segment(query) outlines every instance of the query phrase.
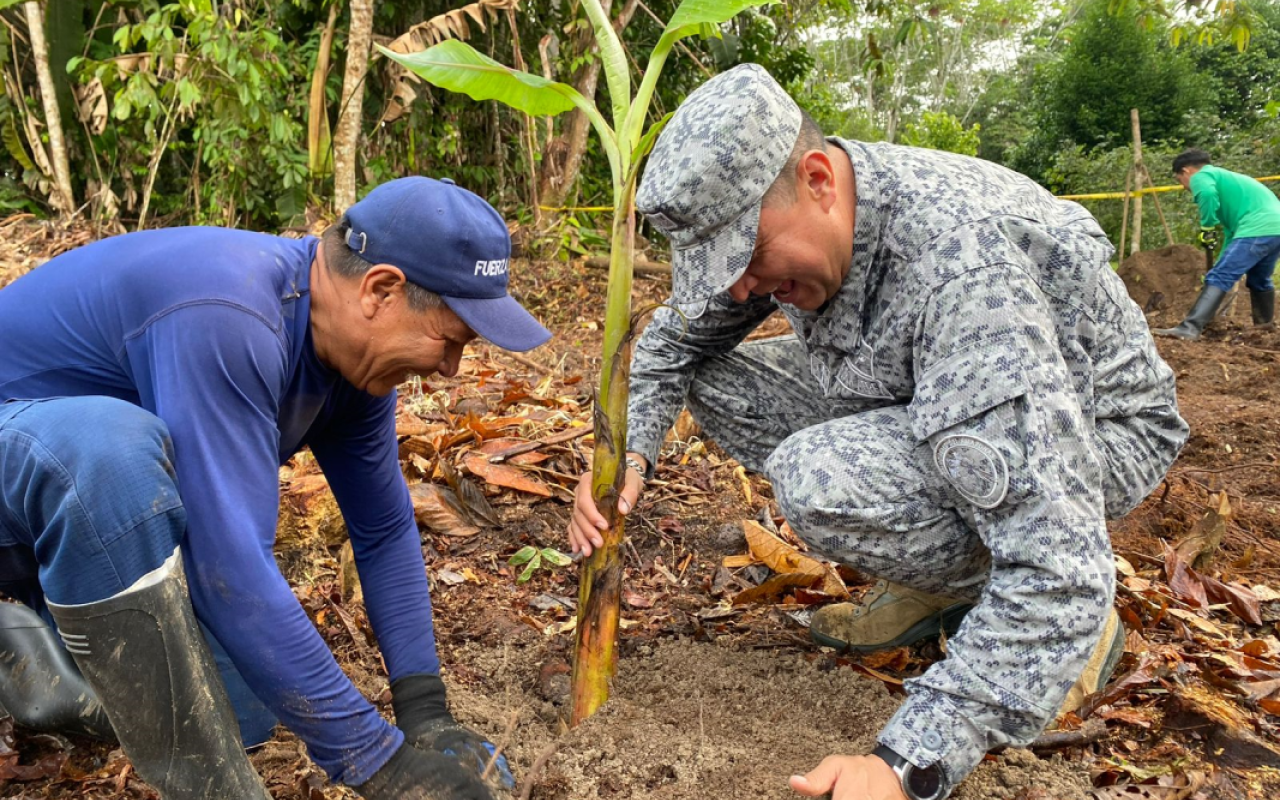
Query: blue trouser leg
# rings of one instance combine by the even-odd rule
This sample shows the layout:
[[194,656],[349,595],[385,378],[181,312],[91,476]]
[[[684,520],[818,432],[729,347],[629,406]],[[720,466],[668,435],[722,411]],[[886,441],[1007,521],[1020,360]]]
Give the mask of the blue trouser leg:
[[[102,397],[76,397],[0,404],[0,591],[28,605],[51,623],[44,597],[60,605],[88,604],[115,596],[161,565],[183,541],[186,520],[172,465],[172,447],[163,421],[146,411],[125,401]],[[221,646],[205,631],[240,723],[242,735],[247,747],[269,739],[276,719],[251,692]]]
[[1205,284],[1229,291],[1241,277],[1247,275],[1247,287],[1253,291],[1265,291],[1273,288],[1272,277],[1280,250],[1280,236],[1250,237],[1234,239],[1224,250],[1215,265],[1205,277]]

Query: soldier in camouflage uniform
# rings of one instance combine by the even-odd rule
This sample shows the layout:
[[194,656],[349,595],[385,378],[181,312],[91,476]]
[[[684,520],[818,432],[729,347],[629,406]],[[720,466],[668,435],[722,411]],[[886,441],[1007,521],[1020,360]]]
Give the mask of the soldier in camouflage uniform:
[[[638,192],[637,206],[673,244],[673,309],[660,309],[637,344],[631,383],[628,475],[618,508],[629,512],[681,405],[686,403],[707,434],[744,465],[767,475],[794,531],[819,553],[883,579],[858,605],[827,606],[815,615],[811,631],[820,642],[863,650],[909,643],[954,626],[947,657],[907,684],[907,699],[879,736],[880,747],[870,756],[833,756],[791,786],[809,797],[832,791],[834,799],[944,797],[994,746],[1027,744],[1062,711],[1105,682],[1123,650],[1123,631],[1112,609],[1114,571],[1105,519],[1128,513],[1159,484],[1188,435],[1177,411],[1173,373],[1157,354],[1142,314],[1108,265],[1113,249],[1092,216],[1077,204],[1057,200],[1028,178],[979,159],[895,145],[828,140],[763,69],[747,64],[718,76],[690,95],[659,138]],[[590,554],[604,525],[583,479],[569,530],[572,549]],[[788,317],[795,335],[744,343],[744,338],[777,308]]]

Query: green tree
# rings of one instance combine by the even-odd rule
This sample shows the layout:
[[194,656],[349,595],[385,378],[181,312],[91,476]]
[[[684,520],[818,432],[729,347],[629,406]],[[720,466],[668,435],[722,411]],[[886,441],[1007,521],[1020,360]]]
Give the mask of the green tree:
[[1076,23],[1066,31],[1067,46],[1060,59],[1040,69],[1044,87],[1033,95],[1033,136],[1013,157],[1015,168],[1042,180],[1055,152],[1064,146],[1112,147],[1131,138],[1130,108],[1140,109],[1144,140],[1181,140],[1202,131],[1193,124],[1213,108],[1212,83],[1197,72],[1188,51],[1172,47],[1165,31],[1140,24],[1133,9],[1109,13],[1109,0],[1088,0]]
[[960,120],[948,112],[933,112],[927,111],[922,114],[919,123],[905,123],[900,141],[904,144],[940,150],[967,155],[976,155],[980,146],[979,123],[966,128]]

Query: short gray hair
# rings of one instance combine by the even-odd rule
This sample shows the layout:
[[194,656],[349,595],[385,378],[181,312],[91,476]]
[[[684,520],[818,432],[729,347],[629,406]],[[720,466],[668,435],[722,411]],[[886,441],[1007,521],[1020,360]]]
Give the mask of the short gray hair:
[[[346,237],[350,224],[345,214],[337,223],[327,228],[321,235],[321,244],[324,248],[325,260],[326,265],[339,275],[350,278],[360,278],[374,265],[363,258],[346,244]],[[443,307],[445,303],[440,296],[406,279],[405,292],[410,309],[419,313]]]
[[774,182],[763,196],[763,206],[788,208],[796,199],[796,170],[802,155],[812,150],[827,150],[827,144],[822,130],[813,118],[801,109],[801,125],[791,154]]

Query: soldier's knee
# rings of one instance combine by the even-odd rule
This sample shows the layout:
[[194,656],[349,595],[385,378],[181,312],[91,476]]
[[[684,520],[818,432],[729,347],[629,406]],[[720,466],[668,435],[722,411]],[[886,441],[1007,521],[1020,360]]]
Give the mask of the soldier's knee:
[[883,510],[891,501],[880,493],[881,486],[872,481],[857,480],[858,474],[874,456],[866,446],[859,447],[857,452],[836,449],[822,432],[807,428],[785,439],[769,458],[765,467],[781,512],[796,533],[807,541],[823,538],[833,526],[848,534],[869,533],[883,530]]

